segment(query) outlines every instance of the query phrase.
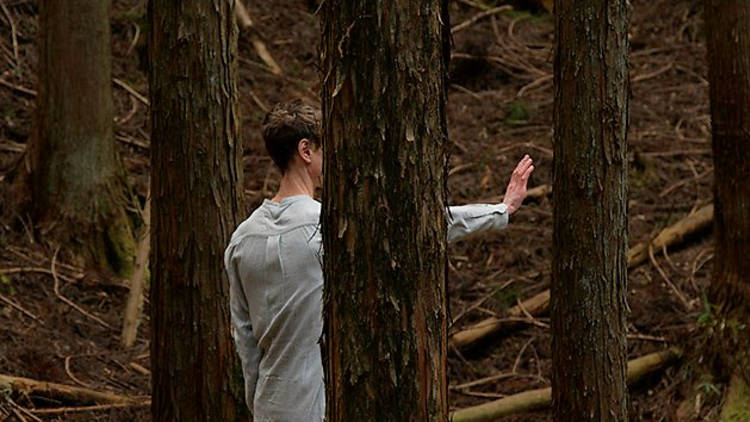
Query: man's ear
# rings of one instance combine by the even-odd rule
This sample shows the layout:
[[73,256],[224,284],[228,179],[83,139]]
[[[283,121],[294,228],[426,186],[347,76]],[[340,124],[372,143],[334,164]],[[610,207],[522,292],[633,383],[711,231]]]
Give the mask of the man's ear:
[[308,164],[312,162],[311,149],[311,144],[309,140],[304,138],[298,142],[297,147],[297,152],[299,156],[303,162]]

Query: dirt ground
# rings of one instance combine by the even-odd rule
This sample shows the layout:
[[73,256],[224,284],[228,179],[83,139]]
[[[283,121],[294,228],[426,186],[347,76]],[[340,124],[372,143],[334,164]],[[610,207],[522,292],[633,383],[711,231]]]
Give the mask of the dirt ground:
[[[53,249],[24,216],[9,208],[8,187],[32,129],[36,78],[37,5],[34,0],[7,0],[1,13],[0,65],[0,246],[0,373],[143,397],[149,394],[149,367],[147,316],[132,350],[122,350],[118,340],[128,282],[56,261]],[[630,244],[647,240],[667,226],[711,201],[712,165],[703,9],[698,0],[632,0],[630,29],[632,97],[630,133]],[[553,17],[541,11],[512,10],[483,19],[454,34],[448,113],[451,150],[449,190],[453,204],[495,200],[503,192],[513,166],[526,152],[534,158],[536,169],[530,183],[534,186],[552,183],[552,106]],[[258,128],[265,112],[274,103],[298,97],[316,101],[319,87],[317,2],[313,1],[250,2],[249,10],[268,49],[284,70],[284,77],[271,74],[254,51],[248,34],[241,34],[239,64],[242,129],[248,213],[275,189],[279,175],[264,151]],[[552,196],[528,202],[502,233],[457,245],[450,249],[450,309],[455,330],[491,315],[502,315],[504,309],[549,287],[552,237]],[[700,331],[697,322],[703,311],[713,252],[709,230],[629,271],[629,359],[673,345],[688,347]],[[449,354],[450,407],[461,408],[522,391],[551,385],[551,338],[546,315],[530,324],[464,353]],[[112,18],[114,77],[146,96],[145,0],[115,0]],[[148,184],[149,148],[148,109],[120,85],[115,85],[116,133],[123,161],[135,191],[143,198]],[[631,389],[630,416],[633,421],[672,421],[678,404],[688,393],[686,367],[677,365],[653,375]],[[63,404],[0,392],[0,420],[150,421],[147,407],[35,415],[18,409],[57,408]],[[469,0],[451,2],[452,25],[458,25],[481,11]],[[716,414],[722,386],[707,389],[699,412],[704,419]],[[551,421],[549,410],[503,418],[507,421]],[[509,377],[466,389],[453,386],[503,372]],[[54,291],[55,276],[62,295],[104,322],[98,322],[67,305]]]

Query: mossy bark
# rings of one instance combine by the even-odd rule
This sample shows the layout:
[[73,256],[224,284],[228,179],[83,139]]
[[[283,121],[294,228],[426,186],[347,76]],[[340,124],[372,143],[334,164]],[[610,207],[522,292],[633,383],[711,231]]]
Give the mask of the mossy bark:
[[554,221],[551,308],[553,340],[553,405],[555,421],[627,421],[626,378],[626,258],[628,231],[627,217],[626,138],[628,123],[628,57],[626,0],[557,0],[555,4],[556,32],[555,81]]
[[325,183],[323,201],[325,344],[325,365],[328,421],[445,421],[447,417],[446,338],[446,149],[445,85],[449,25],[446,1],[352,1],[332,0],[324,5],[323,52],[323,104],[325,156]]
[[31,212],[44,237],[60,245],[64,253],[81,258],[84,264],[112,270],[120,276],[129,277],[133,270],[135,245],[131,222],[125,211],[125,204],[129,197],[125,175],[117,154],[114,137],[109,18],[111,3],[94,0],[40,0],[39,73],[36,126],[29,145],[30,172],[20,171],[24,183],[30,183]]
[[223,252],[244,211],[242,204],[241,140],[239,136],[237,74],[237,30],[234,18],[234,0],[152,0],[149,4],[149,45],[152,69],[150,78],[152,137],[151,142],[152,193],[151,238],[152,261],[151,310],[152,411],[154,421],[167,422],[248,421],[248,411],[244,399],[244,384],[238,380],[240,362],[230,335],[229,300],[229,284],[223,264]]

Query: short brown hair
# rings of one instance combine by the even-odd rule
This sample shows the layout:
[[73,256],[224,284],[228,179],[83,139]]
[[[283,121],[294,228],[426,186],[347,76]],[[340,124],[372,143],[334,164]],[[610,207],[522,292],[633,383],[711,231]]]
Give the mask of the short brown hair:
[[264,118],[262,131],[267,151],[282,173],[286,172],[293,157],[301,140],[307,139],[318,147],[322,144],[320,134],[321,130],[320,123],[321,117],[319,109],[305,103],[300,100],[295,100],[290,102],[277,104]]

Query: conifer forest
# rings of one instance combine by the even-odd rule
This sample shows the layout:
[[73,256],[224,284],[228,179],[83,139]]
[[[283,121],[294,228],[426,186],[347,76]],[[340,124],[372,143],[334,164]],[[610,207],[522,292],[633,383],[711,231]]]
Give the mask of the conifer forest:
[[0,421],[327,422],[539,422],[750,422],[750,0],[0,0]]

